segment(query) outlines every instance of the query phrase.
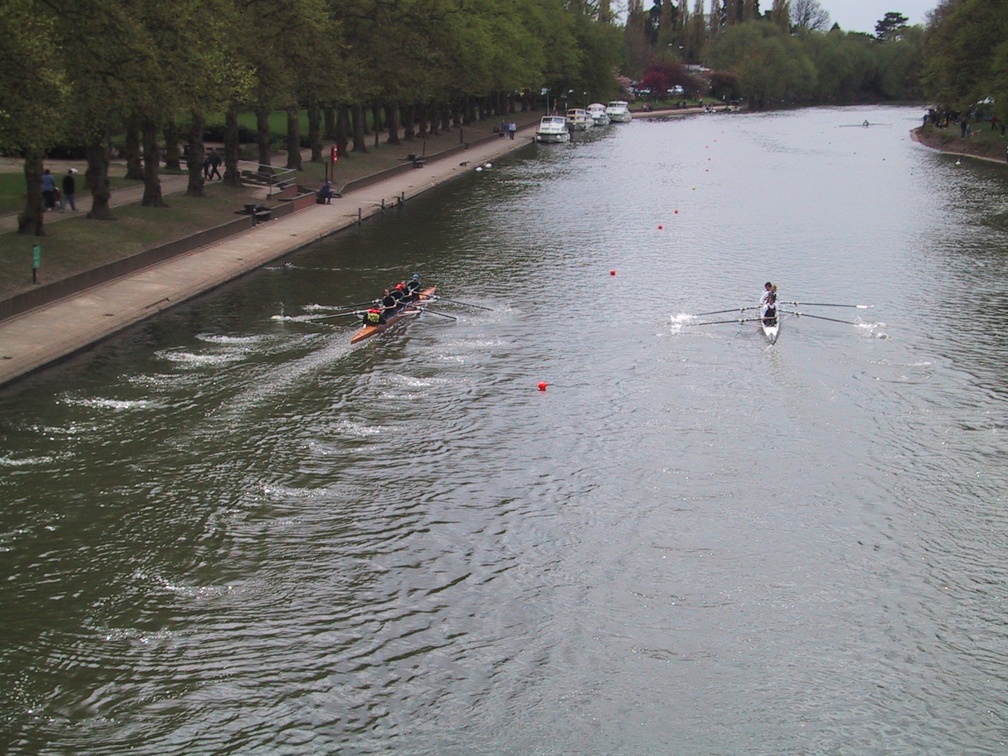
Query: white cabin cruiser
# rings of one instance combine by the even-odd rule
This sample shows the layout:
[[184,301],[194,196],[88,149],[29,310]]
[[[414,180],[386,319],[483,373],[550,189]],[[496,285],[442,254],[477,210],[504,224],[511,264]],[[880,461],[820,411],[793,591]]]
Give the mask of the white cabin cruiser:
[[611,121],[617,123],[623,123],[632,121],[632,116],[627,101],[610,101],[606,107],[606,112],[609,116]]
[[609,125],[611,121],[610,115],[606,112],[606,106],[601,103],[593,103],[587,107],[586,111],[592,119],[595,126],[602,126]]
[[570,141],[570,135],[566,119],[562,116],[545,116],[541,118],[540,123],[535,134],[535,141],[542,143],[560,143]]
[[581,108],[572,108],[567,111],[566,121],[570,131],[588,131],[593,125],[593,119],[588,114],[586,110]]

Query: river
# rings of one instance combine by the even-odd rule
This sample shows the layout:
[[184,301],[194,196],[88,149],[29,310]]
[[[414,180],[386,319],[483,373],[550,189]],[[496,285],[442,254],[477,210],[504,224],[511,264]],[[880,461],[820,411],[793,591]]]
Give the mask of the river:
[[[1003,753],[1008,747],[1007,361],[1008,188],[1003,167],[938,155],[909,140],[921,108],[863,107],[658,119],[611,126],[565,145],[534,145],[213,293],[162,315],[0,394],[0,750],[10,753],[543,753]],[[367,299],[416,271],[450,301],[353,348],[351,323],[331,308]],[[814,317],[786,317],[777,344],[769,347],[753,323],[698,325],[694,313],[751,305],[768,279],[778,283],[782,301],[872,304],[873,308],[785,306]]]

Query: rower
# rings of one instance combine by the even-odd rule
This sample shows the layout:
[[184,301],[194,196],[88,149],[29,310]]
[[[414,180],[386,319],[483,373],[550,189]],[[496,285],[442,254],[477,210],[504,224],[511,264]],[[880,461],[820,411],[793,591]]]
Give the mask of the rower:
[[390,289],[386,288],[384,291],[384,295],[380,303],[383,310],[383,317],[387,318],[395,314],[398,307],[398,299],[393,296]]
[[775,325],[777,316],[776,307],[776,286],[773,286],[769,292],[765,302],[762,307],[762,316],[764,325]]
[[406,284],[407,294],[410,301],[417,301],[419,298],[419,293],[421,288],[421,284],[419,274],[414,273],[410,281]]
[[769,280],[765,284],[765,289],[761,296],[759,303],[761,307],[764,306],[771,293],[775,288],[773,284]]
[[382,325],[386,323],[386,319],[382,307],[375,305],[366,310],[363,314],[362,321],[362,325],[367,326]]

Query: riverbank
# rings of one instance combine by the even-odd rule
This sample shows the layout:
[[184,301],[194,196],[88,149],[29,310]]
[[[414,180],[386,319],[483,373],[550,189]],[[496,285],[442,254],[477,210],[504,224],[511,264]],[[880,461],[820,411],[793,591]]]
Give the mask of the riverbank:
[[949,154],[1004,164],[1008,163],[1008,141],[997,132],[981,124],[971,137],[963,138],[957,125],[941,128],[930,125],[911,129],[911,137],[916,141],[930,148]]

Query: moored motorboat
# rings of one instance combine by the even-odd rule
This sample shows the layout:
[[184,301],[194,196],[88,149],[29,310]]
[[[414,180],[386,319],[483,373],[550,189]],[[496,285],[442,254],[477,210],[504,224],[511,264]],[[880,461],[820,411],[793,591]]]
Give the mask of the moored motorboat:
[[606,106],[601,103],[592,103],[585,109],[593,122],[594,126],[605,126],[611,124],[611,119],[606,110]]
[[617,101],[609,101],[606,107],[606,113],[609,115],[611,122],[618,123],[630,122],[632,119],[632,115],[629,109],[629,104],[625,101]]
[[581,108],[572,108],[567,111],[566,120],[569,131],[585,131],[590,129],[594,124],[592,117],[588,114],[586,110]]
[[568,128],[566,119],[562,116],[544,116],[541,119],[535,135],[535,141],[542,143],[562,143],[570,140],[570,133]]
[[[411,302],[404,305],[392,315],[388,317],[384,323],[379,323],[364,325],[352,335],[350,343],[355,344],[381,332],[396,322],[406,317],[419,315],[422,310],[417,306],[418,302]],[[419,302],[432,299],[437,287],[429,287],[419,293]]]

